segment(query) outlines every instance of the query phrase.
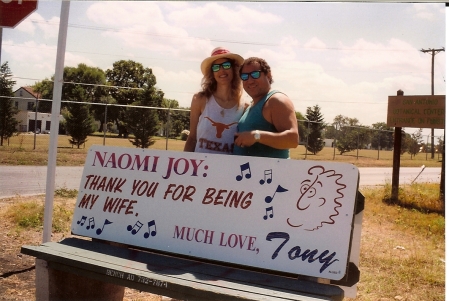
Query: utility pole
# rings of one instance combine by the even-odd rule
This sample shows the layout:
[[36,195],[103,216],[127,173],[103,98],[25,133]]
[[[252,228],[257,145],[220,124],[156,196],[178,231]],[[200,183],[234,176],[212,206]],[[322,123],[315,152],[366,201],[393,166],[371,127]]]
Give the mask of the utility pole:
[[[432,57],[431,64],[431,95],[434,95],[434,61],[435,55],[442,51],[445,51],[444,47],[443,47],[439,49],[426,49],[428,50],[421,49],[420,51],[424,53],[431,53]],[[434,128],[431,128],[431,159],[434,159],[434,152],[435,154],[434,145]]]

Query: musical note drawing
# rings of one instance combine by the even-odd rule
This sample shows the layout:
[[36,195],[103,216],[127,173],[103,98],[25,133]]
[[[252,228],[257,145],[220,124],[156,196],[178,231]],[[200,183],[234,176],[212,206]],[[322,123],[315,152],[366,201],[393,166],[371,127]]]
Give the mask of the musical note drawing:
[[275,194],[279,192],[280,193],[288,191],[289,190],[284,188],[281,186],[279,184],[274,194],[272,195],[274,196],[268,196],[265,198],[265,202],[270,204],[273,199],[275,195]]
[[[274,215],[273,208],[272,206],[266,208],[266,213],[264,217],[262,218],[265,220],[269,219],[268,218],[268,217],[273,218]],[[269,214],[267,213],[272,212]]]
[[80,224],[78,225],[83,226],[87,218],[87,216],[82,216],[82,217],[78,222],[77,220],[77,224]]
[[112,222],[107,219],[105,219],[104,223],[101,229],[99,227],[96,231],[96,234],[99,235],[102,233],[105,226],[106,225],[112,224],[114,222]]
[[[262,179],[259,181],[260,185],[263,185],[266,181],[269,185],[272,181],[272,169],[268,169],[270,170],[265,170],[264,173],[264,179]],[[268,178],[267,180],[267,176],[269,176]]]
[[87,226],[86,227],[87,230],[92,229],[92,231],[95,227],[95,224],[94,217],[90,217],[92,218],[89,218],[89,225]]
[[242,175],[237,175],[236,178],[237,181],[241,181],[243,178],[244,171],[249,171],[245,174],[245,178],[249,179],[250,177],[251,179],[251,172],[249,162],[246,163],[241,165],[240,164],[241,174]]
[[128,225],[127,228],[128,231],[131,231],[131,234],[134,235],[140,230],[143,225],[140,221],[137,221],[134,226]]
[[[152,237],[156,236],[156,225],[155,220],[151,220],[153,221],[148,222],[148,233],[147,231],[144,235],[144,239],[145,237],[146,239],[150,236],[150,232]],[[150,230],[152,226],[154,226],[154,230],[152,231],[150,231]]]

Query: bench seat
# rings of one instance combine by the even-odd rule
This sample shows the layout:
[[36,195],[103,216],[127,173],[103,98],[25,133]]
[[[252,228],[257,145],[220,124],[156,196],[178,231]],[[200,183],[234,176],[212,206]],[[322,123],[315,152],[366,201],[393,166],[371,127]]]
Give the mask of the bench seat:
[[47,261],[49,268],[74,274],[84,277],[173,298],[187,300],[286,300],[316,301],[321,300],[343,300],[344,294],[343,290],[338,286],[317,283],[261,271],[226,266],[216,263],[204,262],[186,258],[120,246],[107,244],[101,241],[94,241],[73,237],[57,242],[48,242],[38,246],[23,246],[20,252]]

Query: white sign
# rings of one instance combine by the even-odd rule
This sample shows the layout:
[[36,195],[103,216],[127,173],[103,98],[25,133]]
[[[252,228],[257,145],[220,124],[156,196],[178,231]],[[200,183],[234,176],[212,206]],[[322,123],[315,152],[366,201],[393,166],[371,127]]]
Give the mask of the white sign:
[[316,277],[339,280],[346,274],[359,176],[358,170],[353,164],[194,153],[97,146],[93,146],[88,153],[81,182],[72,225],[72,233],[147,248],[215,260]]

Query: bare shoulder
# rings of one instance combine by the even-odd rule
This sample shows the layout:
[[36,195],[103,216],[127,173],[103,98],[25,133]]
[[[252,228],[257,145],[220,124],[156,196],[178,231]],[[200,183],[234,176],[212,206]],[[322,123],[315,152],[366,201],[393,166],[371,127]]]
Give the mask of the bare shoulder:
[[293,103],[292,101],[286,94],[282,93],[275,93],[269,98],[266,105],[271,108],[276,108],[280,107],[293,108]]
[[195,93],[192,98],[192,102],[202,103],[206,103],[207,102],[207,98],[204,94],[197,92],[199,93]]
[[204,109],[207,101],[207,97],[203,94],[199,93],[197,93],[193,95],[191,105],[191,110],[198,110],[202,113]]

